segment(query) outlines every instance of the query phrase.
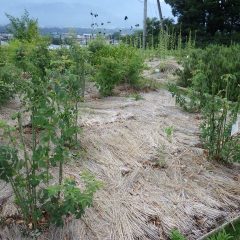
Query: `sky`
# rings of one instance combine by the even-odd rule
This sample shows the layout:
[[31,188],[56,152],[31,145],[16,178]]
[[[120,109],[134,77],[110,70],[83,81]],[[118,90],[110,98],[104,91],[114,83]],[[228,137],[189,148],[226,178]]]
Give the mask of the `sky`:
[[[5,13],[18,17],[22,15],[25,9],[29,12],[31,17],[39,19],[38,20],[40,27],[85,27],[89,28],[92,22],[98,22],[98,23],[111,21],[111,24],[107,24],[105,28],[128,28],[136,24],[140,24],[142,27],[143,11],[143,0],[0,0],[0,25],[4,25],[8,23],[8,19],[6,18]],[[157,2],[156,0],[148,0],[148,17],[158,17]],[[161,0],[162,10],[164,17],[172,17],[170,6],[166,4],[163,0]],[[92,11],[100,16],[96,19],[92,19],[90,13]],[[124,21],[124,16],[128,16],[128,20]]]

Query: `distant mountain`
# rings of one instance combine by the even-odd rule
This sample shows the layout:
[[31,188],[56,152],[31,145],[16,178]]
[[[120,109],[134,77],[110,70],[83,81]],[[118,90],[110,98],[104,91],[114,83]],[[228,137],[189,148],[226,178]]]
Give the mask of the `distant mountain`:
[[59,34],[68,33],[71,31],[75,32],[75,33],[80,35],[85,34],[97,33],[101,32],[101,33],[105,32],[107,34],[112,34],[121,30],[122,33],[125,34],[129,34],[133,32],[129,29],[109,29],[99,28],[95,29],[87,28],[66,28],[50,27],[46,27],[44,28],[40,28],[40,31],[42,35],[48,35],[54,33]]
[[[106,29],[102,28],[94,29],[94,30],[90,28],[68,28],[50,27],[46,27],[42,28],[41,26],[40,31],[40,33],[43,35],[59,34],[68,33],[71,31],[73,31],[77,34],[81,35],[85,33],[88,34],[101,32],[101,33],[105,32],[107,34],[112,34],[121,30],[121,33],[124,34],[132,34],[130,33],[134,32],[129,29]],[[7,33],[7,25],[5,26],[1,26],[0,24],[0,33]]]

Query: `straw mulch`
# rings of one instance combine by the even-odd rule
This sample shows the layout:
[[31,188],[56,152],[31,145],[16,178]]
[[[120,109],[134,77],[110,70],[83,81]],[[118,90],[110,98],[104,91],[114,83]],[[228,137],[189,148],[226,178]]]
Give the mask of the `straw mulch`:
[[[197,239],[218,225],[238,215],[240,211],[240,166],[225,166],[221,164],[209,162],[199,140],[199,132],[200,116],[184,112],[175,106],[174,100],[166,90],[142,94],[144,100],[136,101],[130,98],[114,97],[97,100],[89,100],[81,106],[82,117],[79,123],[83,128],[83,133],[80,137],[81,144],[87,153],[80,159],[67,164],[64,175],[73,177],[81,184],[79,173],[83,170],[88,169],[100,180],[104,183],[104,187],[96,193],[93,207],[88,209],[83,219],[70,222],[61,230],[53,227],[38,239],[54,239],[123,240],[149,239],[154,240],[167,239],[172,229],[177,228],[189,239]],[[2,239],[21,239],[18,228],[6,229],[1,232]],[[166,127],[173,127],[173,136],[167,136]],[[9,202],[2,207],[6,214],[10,212]],[[5,185],[1,184],[1,193],[9,194]]]

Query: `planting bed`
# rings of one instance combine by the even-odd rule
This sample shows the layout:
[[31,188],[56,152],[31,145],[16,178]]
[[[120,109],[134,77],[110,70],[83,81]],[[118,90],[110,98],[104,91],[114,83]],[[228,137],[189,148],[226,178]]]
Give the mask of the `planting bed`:
[[[86,168],[104,183],[104,187],[96,193],[93,207],[88,209],[82,219],[66,223],[63,230],[52,228],[47,232],[40,236],[39,239],[112,239],[120,240],[127,239],[150,239],[154,240],[167,239],[172,229],[177,228],[190,240],[197,239],[224,222],[240,214],[240,167],[236,165],[232,166],[226,166],[208,161],[205,152],[201,147],[199,133],[200,115],[185,113],[178,107],[168,91],[160,90],[141,94],[144,99],[137,101],[131,98],[118,96],[101,99],[95,98],[96,90],[90,83],[85,103],[81,104],[79,123],[83,128],[83,133],[79,138],[84,151],[78,159],[69,163],[65,168],[65,174],[74,178],[81,184],[79,173]],[[1,216],[8,216],[16,214],[16,209],[12,203],[11,192],[6,184],[0,183],[0,196]],[[4,239],[20,239],[17,227],[5,227],[0,235]],[[17,106],[13,101],[0,110],[0,118],[8,119]],[[166,131],[171,126],[174,132],[171,136],[167,136]],[[165,78],[172,77],[171,73],[165,74]],[[155,71],[152,67],[146,75]]]

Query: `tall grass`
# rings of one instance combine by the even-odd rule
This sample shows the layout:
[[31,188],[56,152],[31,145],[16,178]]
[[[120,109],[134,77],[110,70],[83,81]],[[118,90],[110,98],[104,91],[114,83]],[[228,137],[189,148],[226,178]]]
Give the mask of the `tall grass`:
[[[181,29],[178,33],[177,30],[173,28],[168,28],[166,29],[161,30],[157,38],[151,33],[151,34],[147,36],[147,46],[145,50],[148,54],[145,55],[148,55],[158,57],[163,59],[167,57],[168,56],[172,56],[181,57],[187,55],[189,51],[190,51],[195,48],[195,40],[196,36],[192,34],[191,30],[184,40],[181,31]],[[136,48],[140,49],[143,47],[142,44],[142,35],[140,32],[139,34],[131,35],[124,39],[123,40],[125,43]]]

